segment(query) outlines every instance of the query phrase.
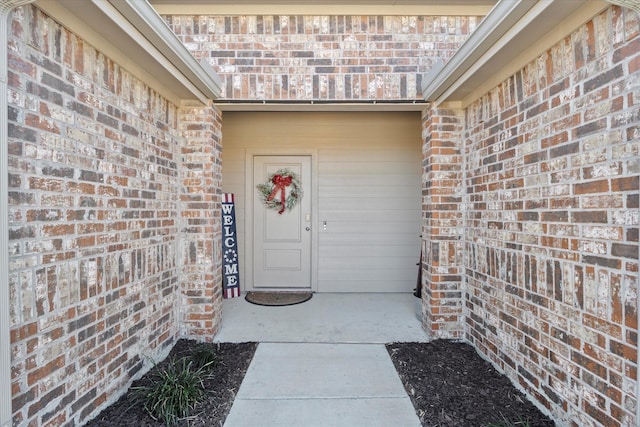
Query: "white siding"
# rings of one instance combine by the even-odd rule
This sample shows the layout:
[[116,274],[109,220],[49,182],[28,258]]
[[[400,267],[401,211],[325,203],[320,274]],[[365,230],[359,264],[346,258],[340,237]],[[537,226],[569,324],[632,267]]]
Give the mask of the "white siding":
[[[267,113],[225,112],[223,116],[223,190],[235,193],[239,240],[241,253],[245,248],[244,233],[245,160],[247,151],[271,149],[277,150],[301,148],[318,150],[318,170],[312,171],[318,184],[318,216],[313,223],[317,230],[318,277],[317,290],[321,292],[411,292],[415,286],[419,253],[421,194],[421,145],[420,112],[343,113]],[[241,257],[241,269],[245,267]],[[327,229],[322,228],[326,220]]]

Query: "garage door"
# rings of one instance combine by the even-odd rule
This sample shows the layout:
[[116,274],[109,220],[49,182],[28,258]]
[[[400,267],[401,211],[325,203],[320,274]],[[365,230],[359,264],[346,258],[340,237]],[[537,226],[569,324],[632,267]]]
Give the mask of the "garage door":
[[411,292],[415,286],[418,262],[421,209],[421,118],[419,112],[224,112],[223,117],[223,190],[236,194],[241,269],[244,273],[243,289],[253,289],[252,276],[246,264],[253,261],[247,254],[253,244],[253,232],[245,232],[252,227],[253,215],[247,209],[253,209],[246,201],[259,196],[247,182],[251,182],[250,153],[279,155],[313,153],[312,187],[317,194],[307,194],[314,199],[314,214],[309,223],[314,230],[312,289],[319,292]]

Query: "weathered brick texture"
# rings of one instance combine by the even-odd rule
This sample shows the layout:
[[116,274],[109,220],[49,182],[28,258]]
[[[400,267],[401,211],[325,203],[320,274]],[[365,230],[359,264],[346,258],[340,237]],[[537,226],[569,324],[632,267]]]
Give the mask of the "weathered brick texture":
[[[640,26],[638,13],[612,6],[462,111],[438,107],[425,113],[423,123],[423,315],[425,327],[434,337],[466,339],[565,426],[637,426],[637,322],[640,147]],[[9,40],[9,175],[11,338],[14,423],[18,425],[71,425],[81,423],[125,389],[132,376],[144,369],[145,358],[163,355],[179,336],[211,338],[220,324],[220,261],[221,115],[214,107],[177,108],[94,48],[31,6],[14,13]],[[197,58],[206,58],[225,79],[226,98],[256,100],[395,100],[420,98],[421,76],[439,59],[448,60],[480,21],[479,17],[248,16],[240,17],[176,16],[165,18]]]
[[407,16],[166,16],[168,24],[198,59],[206,58],[225,81],[225,93],[223,97],[239,100],[392,100],[421,98],[421,77],[440,59],[447,61],[483,18],[475,16],[441,17]]
[[181,289],[181,336],[199,336],[206,340],[212,340],[221,322],[222,295],[221,242],[222,231],[221,210],[222,167],[220,155],[222,150],[221,143],[221,114],[214,107],[181,109],[180,114],[180,132],[182,136],[181,156],[182,164],[181,170],[182,190],[180,195],[182,236],[181,247],[182,284]]
[[72,425],[81,423],[126,390],[133,376],[150,366],[150,359],[164,356],[178,337],[214,333],[220,319],[219,260],[214,248],[219,244],[219,220],[214,215],[220,183],[220,114],[213,109],[180,110],[114,62],[32,6],[14,12],[9,40],[9,153],[10,287],[13,409],[15,425]]
[[423,222],[422,233],[423,271],[422,306],[424,327],[435,338],[463,339],[463,241],[464,227],[462,209],[462,203],[464,195],[462,161],[462,132],[464,128],[464,112],[455,110],[430,109],[423,116],[423,209]]
[[638,13],[614,6],[566,37],[468,108],[464,154],[466,196],[465,200],[466,338],[550,412],[561,425],[588,426],[636,426],[638,341],[638,203],[640,164],[640,71],[640,33]]

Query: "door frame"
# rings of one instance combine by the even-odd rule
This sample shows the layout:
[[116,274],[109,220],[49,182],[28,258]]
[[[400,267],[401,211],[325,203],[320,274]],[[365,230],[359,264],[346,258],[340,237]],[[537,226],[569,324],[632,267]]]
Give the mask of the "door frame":
[[253,200],[255,193],[253,186],[253,160],[255,156],[309,156],[311,161],[311,242],[311,292],[318,292],[318,229],[319,225],[318,192],[318,149],[301,149],[283,148],[263,149],[259,148],[253,149],[248,148],[245,152],[245,205],[244,242],[245,278],[240,287],[246,292],[254,289],[253,266],[253,258],[254,238],[253,227],[254,223]]

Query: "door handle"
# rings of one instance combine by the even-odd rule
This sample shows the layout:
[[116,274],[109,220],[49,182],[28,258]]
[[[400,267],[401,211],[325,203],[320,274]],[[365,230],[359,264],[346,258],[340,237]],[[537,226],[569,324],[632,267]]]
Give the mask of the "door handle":
[[310,227],[308,226],[306,227],[305,228],[306,231],[310,231]]

